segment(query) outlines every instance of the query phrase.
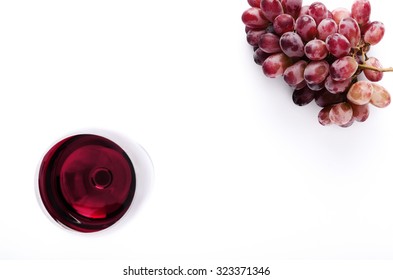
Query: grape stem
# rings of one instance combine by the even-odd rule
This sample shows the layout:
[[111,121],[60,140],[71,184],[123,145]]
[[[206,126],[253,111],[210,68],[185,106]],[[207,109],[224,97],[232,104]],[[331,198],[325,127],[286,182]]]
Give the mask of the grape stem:
[[379,68],[364,64],[360,64],[358,65],[360,69],[364,69],[369,70],[380,72],[393,72],[393,67],[387,68]]

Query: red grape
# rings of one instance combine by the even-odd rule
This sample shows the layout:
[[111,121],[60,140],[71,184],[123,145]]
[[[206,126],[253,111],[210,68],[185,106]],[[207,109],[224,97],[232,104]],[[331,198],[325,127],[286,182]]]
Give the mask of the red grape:
[[308,88],[309,87],[305,87],[299,90],[296,90],[293,92],[292,99],[295,104],[299,106],[303,106],[309,104],[313,99],[314,101],[314,91]]
[[296,31],[303,40],[303,41],[307,42],[313,39],[317,36],[317,26],[315,21],[311,16],[307,15],[302,15],[304,16],[298,16],[300,17],[296,20],[295,29]]
[[327,18],[320,22],[317,28],[318,34],[318,38],[325,41],[328,36],[336,33],[338,28],[337,24],[336,23],[333,19]]
[[260,0],[247,0],[249,4],[251,7],[255,7],[260,8]]
[[329,112],[329,117],[332,122],[333,123],[342,126],[348,124],[352,119],[353,115],[353,111],[351,105],[346,102],[344,102],[333,105]]
[[351,49],[351,47],[350,43],[347,38],[343,35],[338,33],[334,33],[336,34],[329,35],[326,40],[326,46],[328,51],[334,56],[338,58],[348,55]]
[[385,28],[383,23],[382,22],[374,21],[367,26],[367,28],[364,33],[364,40],[365,42],[370,44],[371,45],[375,45],[379,43],[382,39],[384,35],[385,31]]
[[321,84],[325,80],[329,73],[329,64],[324,60],[320,60],[322,61],[313,61],[308,64],[305,69],[304,74],[304,78],[308,84],[314,85]]
[[259,65],[263,65],[261,64],[272,54],[270,54],[264,52],[259,48],[257,48],[254,52],[253,58],[254,56],[254,62]]
[[316,39],[309,41],[305,46],[304,51],[306,56],[311,60],[321,60],[325,58],[328,54],[328,51],[326,45],[324,41],[317,39]]
[[342,81],[337,81],[333,80],[330,76],[328,76],[325,81],[325,87],[329,92],[334,94],[339,93],[345,92],[349,87],[351,85],[352,79],[352,78]]
[[369,110],[369,105],[367,104],[363,105],[359,105],[351,104],[351,106],[353,110],[353,116],[355,120],[359,122],[363,122],[367,120],[369,116],[370,111]]
[[351,13],[348,9],[344,8],[337,8],[332,11],[333,18],[336,23],[338,24],[340,23],[342,19],[346,18],[351,17]]
[[300,60],[286,69],[283,75],[285,82],[289,85],[294,87],[294,86],[298,85],[304,81],[304,71],[307,65],[307,62],[303,60]]
[[294,18],[296,19],[299,16],[301,8],[302,8],[302,0],[281,0],[281,3],[285,12],[285,13],[290,15]]
[[302,57],[304,54],[304,46],[303,42],[301,38],[297,33],[291,32],[285,32],[281,37],[279,43],[282,51],[289,57]]
[[251,28],[261,29],[265,29],[269,25],[269,21],[263,16],[262,10],[258,8],[253,7],[248,9],[242,14],[242,20],[245,25]]
[[370,103],[379,108],[383,108],[387,106],[391,103],[391,97],[387,90],[385,88],[378,84],[372,84],[373,90],[373,94],[372,92]]
[[352,18],[345,18],[340,21],[340,22],[338,26],[338,32],[346,37],[350,43],[352,48],[353,48],[357,47],[360,41],[361,37],[361,33],[360,28],[357,22]]
[[271,22],[273,22],[275,18],[279,15],[284,13],[283,8],[280,1],[278,0],[261,0],[261,4],[260,5],[262,12],[266,19],[267,19]]
[[247,41],[250,45],[255,47],[258,46],[258,45],[261,35],[266,33],[266,30],[252,29],[250,29],[247,33],[247,38],[246,36]]
[[315,21],[317,25],[323,20],[323,19],[328,18],[328,11],[326,7],[323,3],[319,2],[315,2],[311,4],[308,11],[308,15],[310,15]]
[[331,119],[330,121],[329,115],[331,108],[330,106],[324,108],[319,112],[318,116],[318,120],[320,124],[324,126],[332,124]]
[[285,32],[294,31],[295,26],[295,22],[294,18],[290,15],[286,14],[280,14],[282,15],[278,15],[274,20],[273,24],[274,30],[276,34],[281,35],[285,33]]
[[330,68],[330,74],[332,79],[336,81],[343,81],[348,79],[352,77],[356,72],[358,68],[358,64],[356,60],[352,57],[350,56],[346,56],[339,59],[338,59],[334,62],[333,63]]
[[362,25],[368,22],[370,17],[371,11],[371,6],[369,1],[367,0],[355,0],[355,2],[353,3],[351,11],[352,11],[352,17],[361,25]]
[[373,87],[371,83],[367,81],[359,81],[352,85],[347,94],[347,97],[349,101],[356,105],[364,105],[370,102],[371,96],[373,92]]
[[278,53],[276,54],[271,55],[263,62],[262,67],[263,71],[266,76],[270,78],[275,78],[282,75],[286,69],[287,68],[292,64],[291,60],[284,54],[282,53]]
[[279,43],[279,37],[276,35],[272,33],[267,33],[261,35],[259,43],[259,48],[263,50],[264,52],[269,53],[276,53],[281,52],[281,49]]
[[[366,69],[363,70],[366,77],[369,81],[376,82],[382,80],[383,76],[383,72]],[[366,65],[376,68],[382,68],[382,66],[380,62],[377,58],[373,57],[369,57],[365,62]]]

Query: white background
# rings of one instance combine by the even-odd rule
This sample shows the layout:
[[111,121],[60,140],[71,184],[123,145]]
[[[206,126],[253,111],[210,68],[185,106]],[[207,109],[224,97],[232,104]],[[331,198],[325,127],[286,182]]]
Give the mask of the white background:
[[[1,179],[0,190],[0,259],[199,259],[240,260],[251,259],[306,260],[393,259],[393,189],[392,179],[393,107],[382,109],[373,108],[369,120],[346,129],[320,126],[317,120],[318,108],[314,103],[304,108],[293,105],[290,90],[281,79],[267,79],[253,60],[251,47],[247,45],[241,15],[248,6],[247,1],[174,1],[93,1],[81,0],[59,1],[0,1],[0,119],[1,123],[0,168]],[[36,194],[36,171],[42,157],[52,144],[70,133],[93,130],[111,131],[140,144],[148,151],[154,166],[154,184],[137,190],[136,201],[121,224],[99,234],[80,234],[63,229],[49,219],[40,207]],[[372,19],[384,21],[387,31],[385,37],[371,52],[386,66],[393,66],[392,47],[393,39],[391,10],[372,0]],[[332,1],[327,4],[329,9],[341,6],[350,8],[352,1]],[[392,78],[388,72],[381,83],[393,93]]]

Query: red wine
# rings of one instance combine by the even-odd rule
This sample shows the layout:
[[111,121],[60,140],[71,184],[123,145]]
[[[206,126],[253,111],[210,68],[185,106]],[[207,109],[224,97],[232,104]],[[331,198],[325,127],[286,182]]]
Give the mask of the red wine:
[[134,167],[130,159],[122,148],[112,141],[100,136],[89,134],[81,134],[72,136],[62,140],[53,146],[47,153],[42,162],[39,173],[39,192],[44,205],[50,215],[59,223],[69,228],[82,232],[95,232],[106,228],[114,224],[123,216],[130,206],[134,196],[136,183]]

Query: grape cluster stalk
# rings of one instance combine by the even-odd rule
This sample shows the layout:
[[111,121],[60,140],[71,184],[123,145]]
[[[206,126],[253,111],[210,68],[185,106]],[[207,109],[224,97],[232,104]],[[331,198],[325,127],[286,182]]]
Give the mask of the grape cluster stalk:
[[295,104],[301,106],[308,104],[314,100],[316,104],[322,108],[318,115],[319,124],[326,125],[334,124],[343,127],[350,127],[355,121],[364,122],[369,117],[370,111],[369,104],[382,109],[391,103],[391,97],[387,90],[378,83],[383,77],[384,72],[393,72],[393,68],[383,68],[381,63],[377,58],[368,56],[369,49],[381,41],[385,32],[385,26],[381,21],[370,21],[371,7],[369,0],[355,0],[352,5],[351,10],[344,8],[337,8],[331,11],[321,2],[315,2],[310,5],[303,5],[302,0],[248,0],[249,7],[242,15],[242,20],[245,25],[247,42],[255,49],[253,55],[255,63],[262,66],[263,73],[270,78],[283,77],[284,81],[293,89],[292,99]]

